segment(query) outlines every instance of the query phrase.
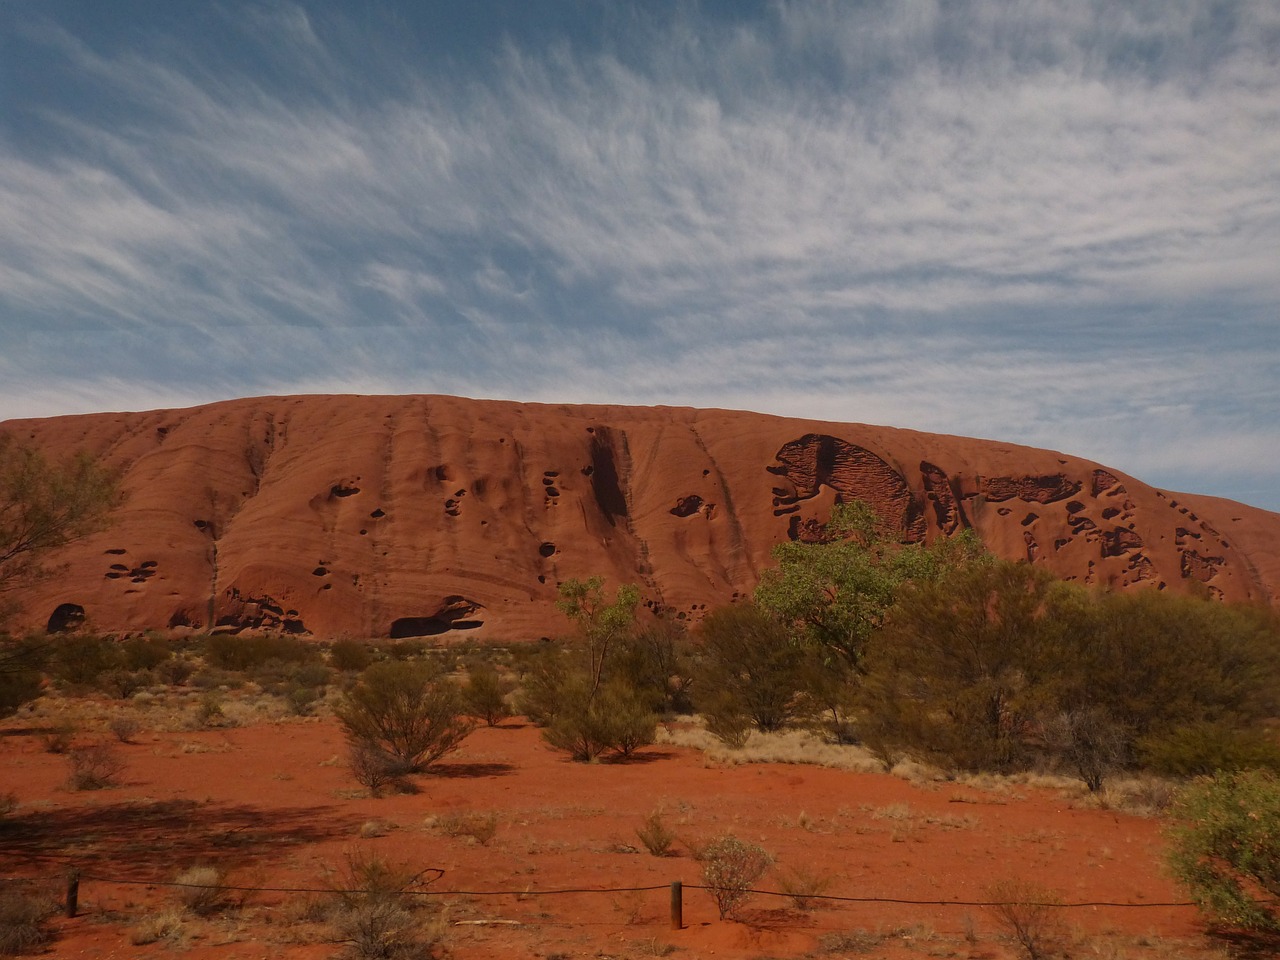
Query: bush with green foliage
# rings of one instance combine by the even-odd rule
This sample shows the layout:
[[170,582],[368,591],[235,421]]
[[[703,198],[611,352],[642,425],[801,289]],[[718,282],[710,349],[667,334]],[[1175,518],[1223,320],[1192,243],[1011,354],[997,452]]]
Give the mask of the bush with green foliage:
[[1274,733],[1260,728],[1242,728],[1221,722],[1217,723],[1197,723],[1178,728],[1163,736],[1146,738],[1139,743],[1139,751],[1146,769],[1166,776],[1187,777],[1236,772],[1249,769],[1267,769],[1280,774],[1280,745]]
[[802,713],[808,702],[802,697],[807,653],[804,647],[791,642],[790,629],[769,612],[750,602],[718,608],[708,615],[696,632],[699,640],[698,689],[704,692],[699,705],[712,728],[736,729],[741,725],[734,718],[746,717],[756,729],[766,732],[779,730]]
[[8,716],[25,704],[39,697],[43,686],[43,668],[47,655],[47,645],[35,639],[0,641],[0,718]]
[[472,663],[467,670],[468,676],[462,690],[464,703],[469,714],[482,720],[489,726],[494,726],[511,716],[510,696],[515,684],[500,675],[495,667],[486,661],[481,660]]
[[404,773],[421,771],[457,749],[475,725],[467,718],[458,686],[427,664],[388,661],[374,664],[365,670],[357,684],[343,696],[334,711],[350,742],[373,744],[396,761]]
[[658,719],[642,695],[623,680],[613,680],[591,693],[589,677],[583,673],[567,677],[559,689],[560,705],[555,715],[541,733],[550,745],[569,753],[572,759],[582,762],[591,761],[608,751],[624,758],[629,757],[638,749],[654,742]]
[[352,639],[341,639],[334,642],[328,650],[330,666],[335,670],[343,672],[360,672],[367,668],[374,660],[374,653],[368,645]]
[[765,571],[755,594],[755,602],[792,628],[797,638],[859,671],[868,641],[885,623],[900,589],[907,583],[926,583],[984,553],[981,543],[971,531],[928,545],[921,543],[903,544],[901,531],[889,529],[866,503],[856,501],[834,507],[822,542],[789,541],[774,548],[775,567]]
[[1280,780],[1274,772],[1257,770],[1200,779],[1186,786],[1175,801],[1173,813],[1180,822],[1170,830],[1169,864],[1176,878],[1188,888],[1193,899],[1214,923],[1251,930],[1280,931]]

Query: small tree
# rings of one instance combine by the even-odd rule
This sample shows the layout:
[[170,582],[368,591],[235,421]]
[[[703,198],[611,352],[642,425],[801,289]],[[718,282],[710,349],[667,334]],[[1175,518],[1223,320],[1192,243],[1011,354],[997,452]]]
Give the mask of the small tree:
[[1170,830],[1169,862],[1174,875],[1187,887],[1198,906],[1216,923],[1252,930],[1280,931],[1280,801],[1280,780],[1273,772],[1257,770],[1198,780],[1186,787],[1175,801],[1174,813],[1182,822]]
[[100,528],[117,497],[114,476],[84,453],[62,462],[51,463],[34,447],[18,444],[9,434],[0,434],[0,597],[12,587],[48,575],[43,562],[49,553]]
[[634,628],[636,611],[640,598],[639,588],[633,584],[626,584],[619,587],[613,602],[607,602],[603,590],[604,578],[596,576],[584,581],[573,578],[562,583],[559,588],[560,598],[555,605],[576,625],[580,637],[586,648],[590,683],[590,696],[593,697],[603,681],[605,668],[611,648]]
[[475,726],[466,716],[458,687],[423,664],[390,661],[371,665],[363,674],[360,681],[335,708],[335,713],[351,742],[373,744],[395,760],[403,773],[420,771],[455,750]]

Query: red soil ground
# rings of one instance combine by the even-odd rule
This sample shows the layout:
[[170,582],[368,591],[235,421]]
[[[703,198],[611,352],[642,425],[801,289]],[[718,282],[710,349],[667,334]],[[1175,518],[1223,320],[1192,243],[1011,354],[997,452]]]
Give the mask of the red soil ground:
[[[20,804],[0,827],[0,875],[60,877],[72,863],[82,871],[79,917],[57,920],[51,955],[62,957],[320,958],[341,955],[321,924],[303,922],[305,893],[266,892],[249,895],[244,907],[207,920],[188,918],[177,941],[134,946],[130,936],[146,918],[176,903],[174,889],[153,885],[194,864],[217,864],[230,872],[230,882],[255,887],[324,888],[353,851],[444,873],[425,889],[445,905],[447,925],[436,953],[464,960],[503,957],[923,957],[1007,958],[1019,955],[982,907],[833,902],[802,912],[784,897],[755,896],[736,921],[719,919],[709,893],[685,889],[683,930],[670,929],[668,884],[702,882],[688,846],[728,832],[767,848],[778,865],[758,886],[778,891],[780,872],[799,869],[830,879],[827,895],[908,900],[976,901],[995,880],[1019,879],[1056,891],[1063,900],[1154,904],[1186,900],[1162,869],[1162,822],[1084,805],[1060,791],[1019,785],[1000,792],[952,782],[914,784],[897,777],[791,764],[717,765],[689,747],[654,746],[633,762],[578,764],[547,747],[535,728],[517,722],[477,730],[434,774],[417,778],[420,793],[373,799],[360,792],[347,769],[342,735],[332,720],[300,720],[210,731],[140,733],[134,743],[116,747],[127,763],[119,786],[89,793],[66,788],[67,758],[47,753],[36,729],[14,717],[0,731],[0,793],[14,791]],[[1224,956],[1190,906],[1087,907],[1060,910],[1070,956],[1115,958]],[[636,827],[657,808],[680,838],[675,857],[652,857],[637,840]],[[497,832],[485,846],[441,829],[450,814],[495,813]],[[657,887],[643,892],[548,893],[555,890]]]

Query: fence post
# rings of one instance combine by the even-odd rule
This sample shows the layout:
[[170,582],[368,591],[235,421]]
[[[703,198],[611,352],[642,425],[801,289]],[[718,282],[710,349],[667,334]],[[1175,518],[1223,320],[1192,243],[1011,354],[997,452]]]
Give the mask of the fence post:
[[78,891],[80,875],[78,870],[74,869],[68,875],[67,880],[65,902],[65,914],[67,918],[73,918],[77,916],[78,902]]
[[683,927],[682,881],[672,881],[670,889],[670,916],[672,929],[679,930]]

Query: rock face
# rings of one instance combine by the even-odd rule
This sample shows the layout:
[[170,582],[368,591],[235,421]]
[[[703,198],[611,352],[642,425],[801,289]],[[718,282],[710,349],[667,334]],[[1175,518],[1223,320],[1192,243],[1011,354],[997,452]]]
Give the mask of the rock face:
[[536,639],[565,627],[554,605],[560,580],[602,574],[611,584],[638,582],[649,606],[687,620],[753,590],[777,542],[815,535],[838,500],[866,499],[909,540],[933,539],[972,526],[994,553],[1043,565],[1065,578],[1108,587],[1206,591],[1219,598],[1276,604],[1280,598],[1280,515],[1221,500],[1167,493],[1090,462],[1039,449],[856,424],[830,424],[719,410],[522,404],[431,396],[311,396],[241,400],[185,409],[5,422],[0,428],[56,457],[84,449],[121,473],[124,497],[107,530],[62,551],[60,574],[25,591],[20,626],[66,628],[83,620],[102,631],[178,628],[272,629],[317,636]]

